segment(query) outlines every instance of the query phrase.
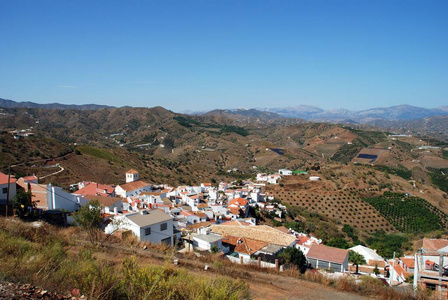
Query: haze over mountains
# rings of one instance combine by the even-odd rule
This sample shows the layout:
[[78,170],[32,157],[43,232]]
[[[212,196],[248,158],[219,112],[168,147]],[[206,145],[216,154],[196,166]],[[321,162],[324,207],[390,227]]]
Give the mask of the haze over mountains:
[[25,102],[17,102],[12,100],[4,99],[0,98],[0,107],[7,108],[32,108],[55,109],[59,109],[63,110],[67,109],[88,110],[95,110],[103,108],[113,108],[113,106],[102,105],[92,104],[80,104],[82,105],[71,104],[67,105],[67,104],[54,103],[42,104],[27,101]]
[[[213,114],[226,113],[226,114],[260,118],[264,120],[286,118],[303,119],[309,121],[349,123],[358,123],[378,125],[378,120],[414,120],[436,116],[448,116],[448,105],[434,108],[428,108],[418,107],[404,104],[395,106],[378,108],[373,108],[365,110],[355,111],[344,109],[335,109],[327,110],[313,106],[306,105],[302,105],[287,107],[265,108],[255,108],[247,109],[243,108],[233,109],[219,109],[206,112],[204,111],[199,112],[187,111],[182,113],[193,115]],[[59,109],[96,110],[104,108],[114,108],[112,106],[92,104],[70,105],[56,103],[44,104],[40,104],[32,102],[18,102],[0,98],[0,107],[9,108],[36,108]]]
[[309,121],[318,121],[345,122],[368,123],[377,119],[394,120],[412,120],[435,116],[448,115],[448,106],[444,106],[435,108],[425,108],[408,105],[401,105],[382,108],[374,108],[358,111],[353,111],[345,109],[339,109],[325,110],[317,107],[304,105],[290,107],[278,108],[246,109],[229,109],[224,111],[231,114],[238,114],[255,116],[255,111],[260,111],[259,116],[275,118],[279,117],[292,118],[300,118]]

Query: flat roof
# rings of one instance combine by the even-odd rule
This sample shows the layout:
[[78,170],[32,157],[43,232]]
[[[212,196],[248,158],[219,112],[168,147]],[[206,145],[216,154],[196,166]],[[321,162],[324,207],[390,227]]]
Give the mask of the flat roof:
[[162,211],[158,209],[154,209],[156,210],[148,210],[147,213],[142,215],[140,212],[132,215],[127,215],[126,217],[131,221],[141,227],[145,227],[148,226],[162,222],[172,220],[172,218],[168,215]]

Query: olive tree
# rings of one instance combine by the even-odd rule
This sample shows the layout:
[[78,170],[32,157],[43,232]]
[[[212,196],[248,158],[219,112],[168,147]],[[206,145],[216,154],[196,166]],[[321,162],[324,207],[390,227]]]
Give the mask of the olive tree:
[[73,216],[77,224],[87,233],[89,241],[93,244],[97,241],[101,225],[102,225],[101,206],[97,200],[93,200],[88,204],[80,207],[78,211],[73,214]]

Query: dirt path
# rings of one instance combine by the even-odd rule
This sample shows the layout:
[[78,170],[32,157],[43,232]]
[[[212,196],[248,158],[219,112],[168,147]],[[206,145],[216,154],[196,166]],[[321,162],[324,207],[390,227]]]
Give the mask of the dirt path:
[[249,280],[250,289],[253,299],[320,299],[343,300],[370,299],[359,295],[341,292],[339,292],[330,287],[315,283],[290,277],[272,274],[257,273],[253,278],[253,280]]
[[46,178],[50,176],[52,176],[60,173],[64,171],[65,169],[59,164],[56,165],[61,169],[53,173],[46,175],[42,177],[39,177],[39,180]]

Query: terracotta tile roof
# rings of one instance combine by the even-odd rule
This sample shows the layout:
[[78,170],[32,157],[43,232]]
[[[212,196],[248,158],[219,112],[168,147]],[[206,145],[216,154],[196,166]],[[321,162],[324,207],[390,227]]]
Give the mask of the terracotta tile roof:
[[212,232],[221,234],[229,236],[242,237],[264,242],[283,246],[290,246],[296,242],[296,238],[292,235],[283,233],[267,225],[251,226],[213,225],[211,227]]
[[29,176],[23,177],[23,180],[26,181],[33,181],[38,180],[38,177],[34,175]]
[[104,206],[108,207],[113,205],[117,202],[122,200],[121,198],[104,196],[91,195],[87,195],[83,198],[90,200],[88,201],[98,200],[99,203]]
[[415,263],[415,259],[413,258],[400,258],[405,265],[409,268],[414,268]]
[[119,186],[124,190],[127,191],[131,191],[143,188],[149,186],[150,186],[150,184],[139,180],[137,181],[130,182]]
[[209,206],[205,203],[200,203],[197,205],[198,209],[201,208],[206,208]]
[[249,254],[251,255],[258,251],[269,244],[269,243],[248,238],[243,238],[232,236],[225,236],[222,240],[222,242],[233,245],[235,247],[234,251],[240,253]]
[[239,197],[240,198],[236,198],[232,200],[228,203],[228,206],[233,206],[231,205],[240,206],[246,206],[248,204],[248,200],[247,200],[243,198]]
[[310,238],[311,237],[305,236],[301,236],[297,238],[297,244],[302,245],[307,242]]
[[207,227],[211,225],[213,223],[206,221],[208,222],[203,222],[192,224],[188,224],[187,227],[189,229],[197,229],[203,227]]
[[179,214],[186,216],[191,216],[195,215],[193,212],[189,211],[183,211]]
[[404,278],[406,278],[407,274],[407,273],[403,268],[401,265],[397,264],[395,264],[394,267],[394,269],[398,275]]
[[92,182],[84,187],[73,193],[73,194],[80,195],[92,195],[107,196],[113,193],[115,189],[111,186],[96,183]]
[[435,264],[435,262],[428,260],[427,261],[426,259],[425,264],[428,265],[434,266]]
[[431,254],[438,255],[437,250],[438,250],[447,246],[448,246],[448,240],[446,239],[434,239],[424,238],[422,247],[427,254]]
[[326,261],[336,263],[342,264],[345,260],[348,255],[349,251],[347,250],[337,248],[328,246],[321,244],[313,244],[308,252],[306,256],[308,258],[312,258]]
[[289,234],[290,234],[289,229],[283,226],[279,226],[281,227],[273,227],[276,229],[284,233]]
[[230,207],[226,210],[230,211],[228,212],[234,215],[239,215],[240,213],[240,208],[234,207]]
[[230,221],[222,223],[221,225],[232,226],[250,226],[252,225],[246,222],[242,222],[235,220],[234,221]]
[[139,172],[133,169],[131,169],[126,172],[126,173],[131,174],[135,174]]
[[[1,172],[0,173],[0,184],[7,184],[8,182],[8,175]],[[13,183],[17,182],[16,181],[15,177],[12,175],[11,175],[9,180],[11,185],[11,183]]]
[[204,213],[200,212],[197,212],[194,214],[201,218],[205,218],[208,216]]
[[202,183],[203,186],[211,186],[211,183]]

